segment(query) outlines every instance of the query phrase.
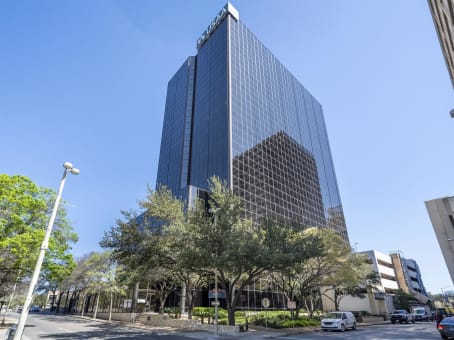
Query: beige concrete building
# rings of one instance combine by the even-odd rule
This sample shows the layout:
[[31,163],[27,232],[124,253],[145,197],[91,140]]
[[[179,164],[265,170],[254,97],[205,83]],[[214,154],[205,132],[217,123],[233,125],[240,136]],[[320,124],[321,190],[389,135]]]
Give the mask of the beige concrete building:
[[[375,250],[370,250],[358,253],[367,256],[367,262],[372,266],[372,270],[378,274],[378,282],[370,289],[364,288],[364,294],[365,298],[361,298],[348,295],[343,296],[339,304],[339,310],[344,311],[365,311],[373,315],[386,315],[391,313],[394,309],[393,296],[399,289],[411,295],[417,299],[420,303],[425,304],[429,301],[424,286],[419,268],[415,260],[404,258],[400,252],[392,252],[389,255]],[[333,301],[334,297],[332,291],[325,291],[326,296],[322,295],[322,303],[324,311],[333,311],[335,307]]]
[[454,197],[445,197],[427,201],[425,202],[439,245],[452,280],[454,284]]
[[[392,294],[399,289],[393,264],[390,256],[376,250],[370,250],[368,251],[360,252],[360,254],[366,255],[368,259],[367,262],[372,265],[372,269],[378,273],[379,281],[373,289],[365,289],[365,298],[362,298],[346,295],[341,299],[339,306],[339,310],[348,311],[365,311],[374,315],[385,315],[391,313],[394,308]],[[333,296],[328,297],[322,296],[323,311],[333,311],[334,309]]]
[[439,39],[442,50],[453,87],[454,87],[454,15],[453,0],[428,0],[428,2]]

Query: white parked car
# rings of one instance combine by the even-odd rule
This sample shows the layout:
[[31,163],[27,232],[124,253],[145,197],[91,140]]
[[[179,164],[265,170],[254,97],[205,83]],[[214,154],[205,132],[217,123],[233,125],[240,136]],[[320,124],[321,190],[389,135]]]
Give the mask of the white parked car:
[[321,321],[321,329],[325,331],[330,330],[337,330],[344,331],[348,328],[355,330],[356,328],[356,320],[354,315],[350,312],[329,312]]

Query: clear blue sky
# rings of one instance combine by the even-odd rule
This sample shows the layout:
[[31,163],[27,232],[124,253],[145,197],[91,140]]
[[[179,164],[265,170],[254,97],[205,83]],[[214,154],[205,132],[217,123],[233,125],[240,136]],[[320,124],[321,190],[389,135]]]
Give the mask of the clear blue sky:
[[[0,173],[27,175],[39,185],[57,189],[64,161],[70,161],[81,170],[81,175],[68,179],[64,193],[69,216],[81,240],[73,248],[76,257],[99,248],[98,242],[119,216],[121,209],[137,209],[137,200],[145,197],[147,183],[154,187],[157,169],[167,83],[188,56],[196,53],[195,43],[198,38],[225,3],[220,0],[28,1],[3,1],[0,5],[0,142],[1,148]],[[454,156],[453,152],[454,120],[449,117],[449,111],[454,107],[453,92],[427,3],[423,0],[349,1],[329,0],[315,1],[237,0],[232,2],[239,11],[241,19],[323,105],[337,176],[351,242],[359,251],[375,249],[386,253],[397,250],[418,261],[427,290],[435,292],[452,285],[424,204],[426,200],[454,194],[453,181]]]

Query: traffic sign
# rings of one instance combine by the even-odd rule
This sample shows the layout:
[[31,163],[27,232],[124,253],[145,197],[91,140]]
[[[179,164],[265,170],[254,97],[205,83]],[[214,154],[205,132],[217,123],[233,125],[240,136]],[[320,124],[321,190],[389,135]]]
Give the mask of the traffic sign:
[[263,298],[261,302],[263,307],[266,308],[268,308],[270,305],[270,301],[269,299],[265,297],[266,298]]

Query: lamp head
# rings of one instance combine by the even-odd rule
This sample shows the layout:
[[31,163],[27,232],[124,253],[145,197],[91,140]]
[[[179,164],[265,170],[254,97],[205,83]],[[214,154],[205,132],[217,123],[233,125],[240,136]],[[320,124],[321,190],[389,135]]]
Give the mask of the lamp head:
[[65,169],[69,169],[69,170],[73,168],[73,167],[72,163],[68,162],[64,162],[63,166]]
[[80,172],[80,170],[76,168],[73,168],[70,170],[71,174],[76,175],[78,175]]

